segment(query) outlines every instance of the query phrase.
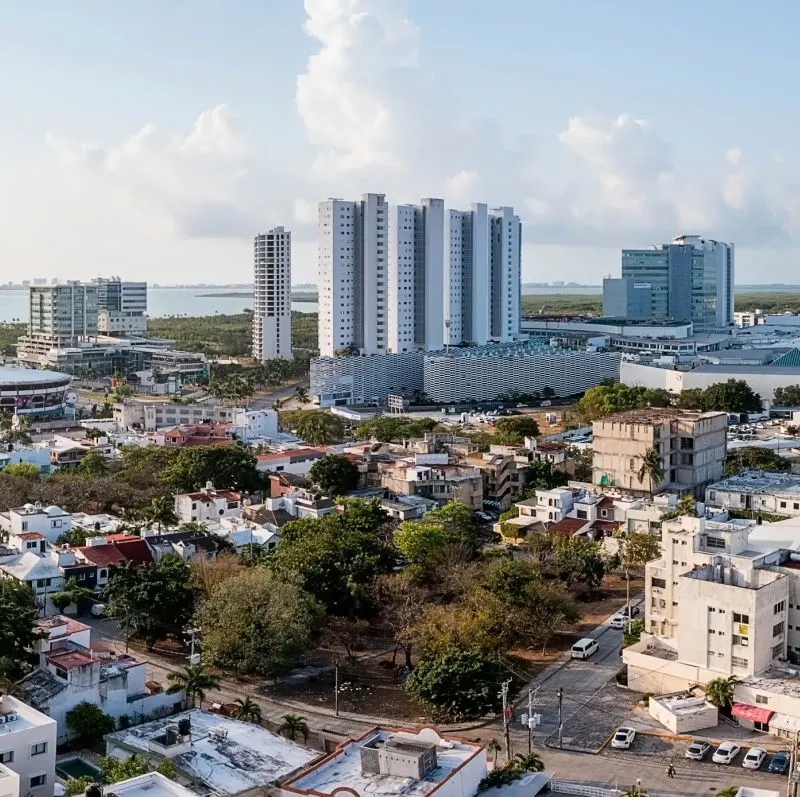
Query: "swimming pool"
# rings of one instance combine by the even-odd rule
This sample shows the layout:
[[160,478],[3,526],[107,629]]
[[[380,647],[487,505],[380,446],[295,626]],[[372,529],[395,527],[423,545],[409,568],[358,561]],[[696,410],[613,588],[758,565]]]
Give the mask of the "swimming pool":
[[98,780],[100,775],[100,770],[83,759],[80,756],[56,762],[56,771],[62,778],[71,779],[77,779],[83,777],[90,777]]

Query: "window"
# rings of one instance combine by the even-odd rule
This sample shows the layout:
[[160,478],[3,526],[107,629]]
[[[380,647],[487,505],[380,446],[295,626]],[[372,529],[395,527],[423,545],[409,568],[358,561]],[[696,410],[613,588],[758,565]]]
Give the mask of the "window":
[[754,729],[760,731],[765,732],[769,732],[769,724],[764,722],[754,721]]
[[786,503],[785,501],[781,501],[780,503],[780,507],[782,508],[786,508]]
[[764,695],[758,695],[757,693],[755,700],[756,704],[761,704],[765,705],[768,704],[769,700],[768,696]]
[[773,626],[773,637],[777,637],[783,633],[783,623],[778,623]]
[[743,668],[748,666],[748,659],[735,656],[731,656],[731,663],[733,667],[741,667]]
[[36,787],[43,786],[46,782],[46,774],[42,774],[30,778],[30,788],[34,788]]
[[741,614],[737,612],[733,612],[733,622],[736,623],[748,625],[749,623],[749,615],[745,614]]
[[784,601],[780,601],[780,602],[774,605],[774,614],[778,614],[784,611],[786,606],[786,602]]
[[0,753],[0,764],[6,764],[13,763],[14,759],[14,751],[5,751]]
[[706,539],[706,543],[708,548],[725,549],[725,539],[709,536]]
[[783,654],[783,644],[778,644],[772,648],[772,658],[780,658]]
[[749,646],[749,637],[735,634],[731,637],[734,645]]
[[651,588],[666,589],[666,583],[665,579],[653,577],[651,579]]
[[45,742],[35,744],[31,745],[30,751],[31,757],[38,755],[46,753],[47,749],[47,743]]

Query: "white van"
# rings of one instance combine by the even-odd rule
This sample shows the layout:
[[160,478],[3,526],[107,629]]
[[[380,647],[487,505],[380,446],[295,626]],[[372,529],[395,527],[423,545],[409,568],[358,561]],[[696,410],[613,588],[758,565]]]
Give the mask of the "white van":
[[577,659],[587,659],[597,651],[599,647],[597,640],[593,638],[583,638],[573,645],[571,649],[571,657]]

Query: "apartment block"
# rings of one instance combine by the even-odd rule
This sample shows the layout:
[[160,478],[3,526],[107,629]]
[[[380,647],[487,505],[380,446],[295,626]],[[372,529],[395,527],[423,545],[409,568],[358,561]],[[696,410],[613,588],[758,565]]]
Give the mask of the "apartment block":
[[[666,490],[689,494],[700,492],[705,486],[722,478],[727,450],[727,414],[722,412],[696,412],[665,408],[647,408],[614,414],[593,422],[593,483],[602,486],[613,487],[636,494],[653,494]],[[655,479],[650,471],[639,474],[651,450],[657,455],[661,473],[661,479]]]
[[292,359],[291,320],[291,232],[280,226],[254,237],[254,303],[252,352],[255,359],[261,361],[279,358]]
[[330,200],[320,203],[318,220],[320,304],[319,349],[324,357],[340,352],[368,354],[402,353],[414,350],[438,351],[449,345],[514,340],[519,333],[521,223],[509,206],[488,211],[486,204],[475,203],[468,211],[446,209],[442,199],[423,198],[419,205],[389,205],[383,194],[365,194],[360,201]]
[[122,281],[118,276],[113,278],[97,278],[91,281],[97,286],[98,330],[101,334],[123,337],[145,337],[147,330],[147,282]]
[[[8,694],[0,696],[0,763],[16,774],[19,780],[20,792],[31,797],[52,797],[54,792],[56,744],[56,721],[14,697]],[[4,789],[4,781],[0,779],[0,794]]]
[[790,473],[759,470],[746,470],[734,476],[712,484],[706,488],[705,497],[707,505],[724,510],[741,510],[766,513],[790,517],[800,517],[800,476]]
[[452,501],[457,501],[475,510],[481,510],[483,503],[483,477],[480,469],[472,466],[451,463],[448,453],[440,454],[420,454],[386,463],[379,463],[380,485],[399,495],[416,495],[436,501],[440,506]]

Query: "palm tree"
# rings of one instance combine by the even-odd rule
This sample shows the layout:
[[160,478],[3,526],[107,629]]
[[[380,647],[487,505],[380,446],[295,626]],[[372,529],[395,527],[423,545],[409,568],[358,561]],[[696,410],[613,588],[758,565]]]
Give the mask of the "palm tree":
[[311,400],[307,389],[301,386],[295,387],[294,396],[299,404],[304,405],[310,403]]
[[290,739],[294,741],[298,732],[302,735],[305,743],[310,733],[306,717],[292,714],[287,714],[282,717],[283,723],[278,729],[278,733],[284,733]]
[[493,755],[493,770],[497,770],[497,764],[500,753],[502,749],[502,745],[500,743],[496,738],[492,738],[488,744],[487,747],[488,752]]
[[633,785],[625,791],[621,793],[620,797],[647,797],[647,793],[644,791],[640,785]]
[[651,490],[661,483],[664,475],[660,456],[655,448],[651,447],[647,449],[642,457],[642,463],[637,475],[640,482],[644,484],[645,478],[649,477],[650,485]]
[[166,496],[159,496],[152,499],[150,504],[139,512],[141,517],[152,523],[162,531],[171,525],[175,525],[178,521],[171,499]]
[[206,690],[219,689],[220,685],[219,677],[207,672],[203,664],[193,666],[186,666],[182,671],[170,672],[167,679],[172,685],[183,690],[186,696],[187,707],[194,708],[198,698],[201,708],[206,695]]
[[513,760],[513,764],[516,769],[522,772],[540,772],[544,770],[544,763],[540,757],[535,753],[518,753]]
[[240,698],[235,701],[234,717],[241,720],[257,723],[260,723],[262,718],[260,706],[250,697],[243,698],[245,699]]
[[735,676],[731,675],[732,676],[715,678],[708,683],[705,688],[705,692],[707,700],[720,709],[727,712],[733,704],[735,688],[741,681]]

